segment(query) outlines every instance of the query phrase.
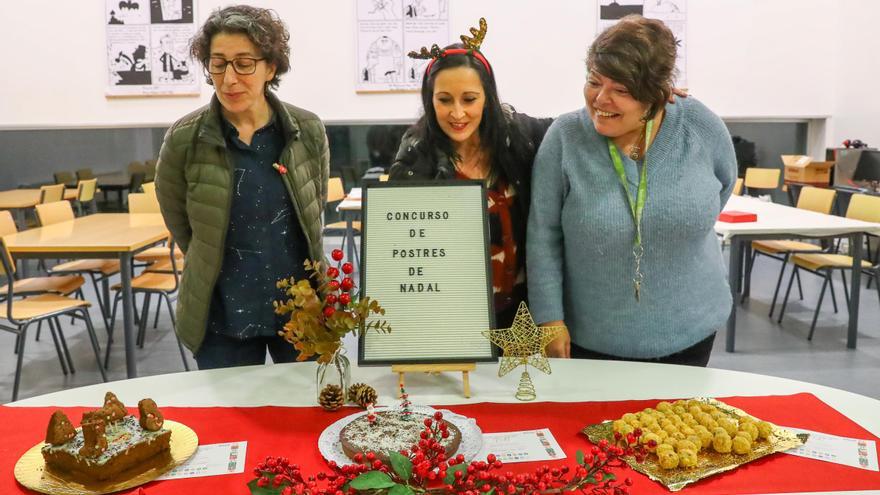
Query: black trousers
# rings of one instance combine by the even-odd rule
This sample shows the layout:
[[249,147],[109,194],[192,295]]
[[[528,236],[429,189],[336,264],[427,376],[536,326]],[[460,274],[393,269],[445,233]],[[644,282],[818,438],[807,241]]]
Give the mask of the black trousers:
[[274,363],[284,363],[295,362],[299,352],[289,343],[279,336],[257,337],[242,340],[208,331],[199,350],[194,356],[200,370],[252,365],[261,365],[265,363],[267,350]]
[[712,333],[710,336],[694,345],[676,353],[657,358],[642,359],[617,356],[600,353],[583,348],[573,343],[571,345],[571,357],[578,359],[594,359],[659,363],[685,365],[702,367],[706,367],[708,363],[716,334]]

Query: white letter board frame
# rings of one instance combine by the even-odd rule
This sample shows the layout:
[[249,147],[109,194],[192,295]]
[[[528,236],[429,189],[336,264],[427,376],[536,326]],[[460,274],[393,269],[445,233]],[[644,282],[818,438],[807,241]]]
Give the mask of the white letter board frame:
[[[363,332],[359,344],[359,365],[427,363],[497,362],[497,350],[481,332],[495,327],[494,300],[492,286],[486,188],[481,180],[453,180],[448,181],[399,181],[366,183],[363,192],[361,258],[361,295],[377,300],[386,310],[384,317],[392,328],[391,333]],[[420,283],[432,283],[440,291],[405,293],[399,284]],[[401,257],[394,250],[417,250],[428,257]],[[410,268],[423,268],[421,276],[410,276]],[[439,218],[426,219],[427,212],[440,213]],[[444,212],[450,216],[443,220]]]

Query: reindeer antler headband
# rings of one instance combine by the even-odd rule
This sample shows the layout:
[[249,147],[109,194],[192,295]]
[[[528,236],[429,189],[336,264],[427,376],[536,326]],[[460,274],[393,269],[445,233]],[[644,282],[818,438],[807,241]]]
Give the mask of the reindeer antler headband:
[[410,51],[407,56],[414,59],[431,59],[426,68],[425,74],[429,74],[433,64],[438,59],[450,55],[469,54],[481,62],[491,75],[491,69],[489,63],[479,51],[479,49],[485,37],[487,30],[487,23],[485,18],[479,18],[479,29],[472,27],[469,30],[472,36],[460,35],[461,42],[468,48],[453,48],[445,50],[441,49],[437,44],[433,44],[429,50],[427,47],[422,47],[419,52]]

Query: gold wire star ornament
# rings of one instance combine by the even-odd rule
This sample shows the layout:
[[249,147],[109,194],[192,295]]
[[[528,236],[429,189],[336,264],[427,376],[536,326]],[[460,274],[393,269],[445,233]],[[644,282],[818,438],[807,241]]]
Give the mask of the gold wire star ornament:
[[547,374],[552,373],[545,349],[546,345],[555,339],[558,333],[564,327],[540,327],[536,325],[525,303],[521,302],[511,328],[484,331],[483,335],[502,349],[503,353],[500,363],[498,376],[502,377],[521,365],[525,366],[516,395],[518,399],[525,401],[533,400],[537,397],[528,372],[529,365]]

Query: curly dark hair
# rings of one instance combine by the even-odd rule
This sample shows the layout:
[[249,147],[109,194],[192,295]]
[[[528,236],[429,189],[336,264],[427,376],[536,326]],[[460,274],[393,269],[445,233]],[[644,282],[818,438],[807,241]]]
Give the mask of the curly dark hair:
[[[278,87],[281,76],[290,70],[290,48],[288,43],[290,36],[286,26],[274,10],[254,7],[246,5],[237,5],[214,10],[190,42],[190,52],[194,58],[202,63],[203,67],[207,67],[210,57],[211,42],[214,36],[220,33],[238,33],[246,35],[257,48],[268,64],[274,64],[276,69],[274,77],[268,84],[273,89]],[[206,74],[207,83],[213,85],[210,74]]]
[[[429,73],[425,74],[422,81],[421,96],[424,114],[412,128],[414,136],[420,139],[420,152],[433,154],[434,150],[439,150],[456,161],[460,159],[450,139],[439,126],[433,103],[434,86],[437,75],[444,70],[459,67],[465,67],[473,69],[478,73],[484,90],[485,103],[479,128],[480,143],[484,150],[488,151],[491,159],[490,177],[504,176],[503,163],[509,163],[526,155],[528,140],[521,129],[506,118],[498,93],[494,73],[490,66],[484,64],[471,54],[454,54],[441,57],[435,60]],[[466,48],[462,43],[445,46],[444,50]]]
[[670,95],[676,72],[675,63],[678,43],[670,29],[659,20],[645,18],[639,15],[628,15],[599,35],[589,49],[586,63],[588,72],[596,72],[625,86],[635,100],[650,105],[646,117],[652,119],[665,104]]

